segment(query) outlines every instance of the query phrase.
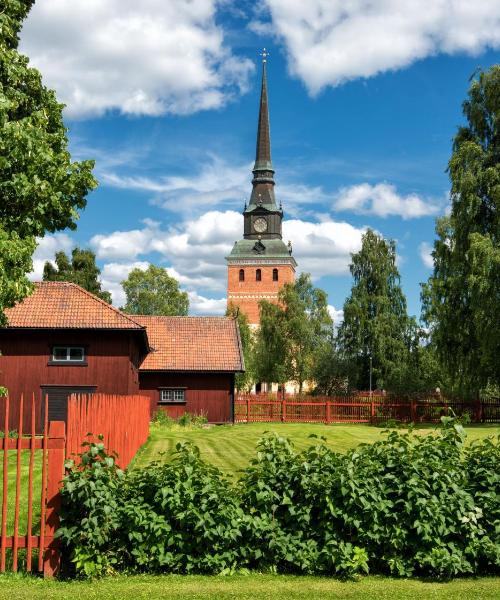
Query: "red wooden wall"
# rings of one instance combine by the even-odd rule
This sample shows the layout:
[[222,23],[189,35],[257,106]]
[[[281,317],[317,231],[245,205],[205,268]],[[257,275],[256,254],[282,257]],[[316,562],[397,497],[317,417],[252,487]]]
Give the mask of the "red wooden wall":
[[[19,398],[21,394],[30,399],[34,392],[36,400],[37,421],[41,422],[42,415],[41,404],[41,386],[54,385],[96,386],[96,392],[115,394],[136,394],[139,387],[137,364],[139,341],[131,332],[103,330],[5,330],[0,330],[0,386],[8,387],[10,398]],[[87,365],[76,366],[66,365],[49,365],[51,348],[55,345],[80,345],[86,347]],[[17,424],[18,414],[18,404],[12,402],[10,420],[12,429]]]
[[[222,423],[231,421],[231,410],[233,383],[233,373],[188,373],[150,372],[140,372],[140,395],[147,395],[150,399],[152,416],[158,409],[163,410],[176,419],[185,412],[196,414],[203,412],[211,423]],[[185,404],[162,405],[158,406],[159,388],[167,388],[184,387],[186,400]]]

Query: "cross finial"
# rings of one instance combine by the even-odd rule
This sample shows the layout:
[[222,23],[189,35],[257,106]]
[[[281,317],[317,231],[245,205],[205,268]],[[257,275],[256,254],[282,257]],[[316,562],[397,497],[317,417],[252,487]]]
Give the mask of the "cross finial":
[[269,52],[265,49],[265,46],[260,54],[261,58],[262,56],[262,61],[264,65],[267,61],[267,57],[269,56]]

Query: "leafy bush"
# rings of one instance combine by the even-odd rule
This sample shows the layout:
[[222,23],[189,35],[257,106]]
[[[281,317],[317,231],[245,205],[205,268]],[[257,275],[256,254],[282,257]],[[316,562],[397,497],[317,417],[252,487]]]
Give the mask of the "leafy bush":
[[440,433],[422,436],[412,432],[390,431],[385,439],[341,454],[331,451],[320,438],[302,452],[296,452],[288,440],[275,436],[264,437],[258,444],[256,456],[235,486],[215,467],[203,461],[196,446],[180,443],[170,461],[153,463],[145,469],[123,476],[101,445],[89,445],[80,467],[73,468],[65,480],[62,536],[78,572],[93,576],[118,567],[135,571],[194,573],[224,573],[239,568],[298,573],[312,573],[348,577],[367,572],[407,576],[417,575],[444,578],[465,574],[496,573],[500,570],[500,441],[487,440],[464,448],[465,431],[457,420],[445,416]]
[[165,463],[153,462],[147,469],[130,474],[125,492],[122,512],[123,526],[129,563],[141,570],[156,571],[165,570],[178,573],[218,573],[230,570],[237,565],[238,548],[241,543],[241,524],[243,517],[236,494],[226,479],[217,468],[201,460],[198,448],[188,443],[178,444],[172,461]]
[[115,456],[107,453],[102,442],[97,443],[87,442],[83,444],[84,452],[79,455],[80,460],[77,466],[73,460],[67,461],[66,466],[68,473],[63,481],[62,494],[61,525],[56,534],[61,540],[66,549],[66,553],[77,573],[90,577],[101,575],[112,572],[118,564],[118,558],[116,550],[116,537],[122,524],[120,511],[122,487],[124,483],[124,473],[116,465]]
[[166,411],[160,409],[156,411],[151,422],[155,425],[166,428],[171,428],[175,421],[172,417],[170,417]]
[[198,428],[208,423],[208,419],[206,413],[202,412],[195,414],[185,412],[177,419],[177,423],[182,427],[191,427]]

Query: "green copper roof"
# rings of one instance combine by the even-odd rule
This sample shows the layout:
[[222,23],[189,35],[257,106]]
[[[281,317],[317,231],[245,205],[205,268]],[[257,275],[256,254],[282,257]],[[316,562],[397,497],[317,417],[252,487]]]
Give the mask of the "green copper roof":
[[291,256],[288,246],[280,239],[267,239],[263,240],[247,239],[236,241],[228,257],[229,258],[257,258],[261,257],[272,258],[281,258],[286,257],[290,258]]

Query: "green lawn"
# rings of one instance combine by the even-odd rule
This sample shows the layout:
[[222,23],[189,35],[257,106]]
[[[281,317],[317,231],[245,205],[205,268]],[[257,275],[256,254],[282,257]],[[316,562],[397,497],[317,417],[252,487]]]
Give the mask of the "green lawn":
[[[383,429],[367,425],[348,424],[344,425],[259,423],[243,424],[211,427],[207,429],[193,429],[176,426],[169,428],[153,425],[149,440],[137,454],[132,464],[132,468],[141,468],[153,460],[160,459],[162,453],[171,451],[179,441],[191,441],[199,447],[204,458],[228,473],[234,473],[246,467],[249,461],[255,454],[255,448],[258,440],[268,431],[290,438],[298,449],[303,449],[314,442],[308,437],[312,434],[325,437],[329,446],[338,451],[344,451],[355,447],[361,443],[370,443],[383,438]],[[469,440],[500,434],[500,426],[496,425],[474,425],[466,427]],[[418,428],[418,433],[424,435],[435,430],[434,426]]]
[[46,580],[28,577],[0,576],[0,600],[35,600],[41,599],[54,600],[73,599],[84,600],[91,599],[108,600],[199,599],[210,600],[229,599],[252,600],[256,599],[283,600],[293,599],[312,600],[327,598],[380,600],[423,599],[484,600],[498,598],[500,578],[463,579],[444,583],[426,582],[418,580],[402,580],[379,577],[366,577],[359,580],[345,582],[329,578],[281,576],[252,574],[221,577],[183,576],[120,576],[91,582],[79,581],[66,582]]
[[[17,450],[12,450],[8,452],[8,498],[7,531],[7,535],[13,535],[14,524],[16,483],[17,461]],[[21,487],[19,525],[19,534],[25,534],[27,529],[28,495],[28,483],[30,452],[28,449],[21,452]],[[41,478],[42,462],[42,451],[35,451],[35,457],[33,475],[33,526],[32,530],[33,534],[37,534],[39,530]],[[2,492],[3,470],[3,452],[0,450],[0,497]]]

